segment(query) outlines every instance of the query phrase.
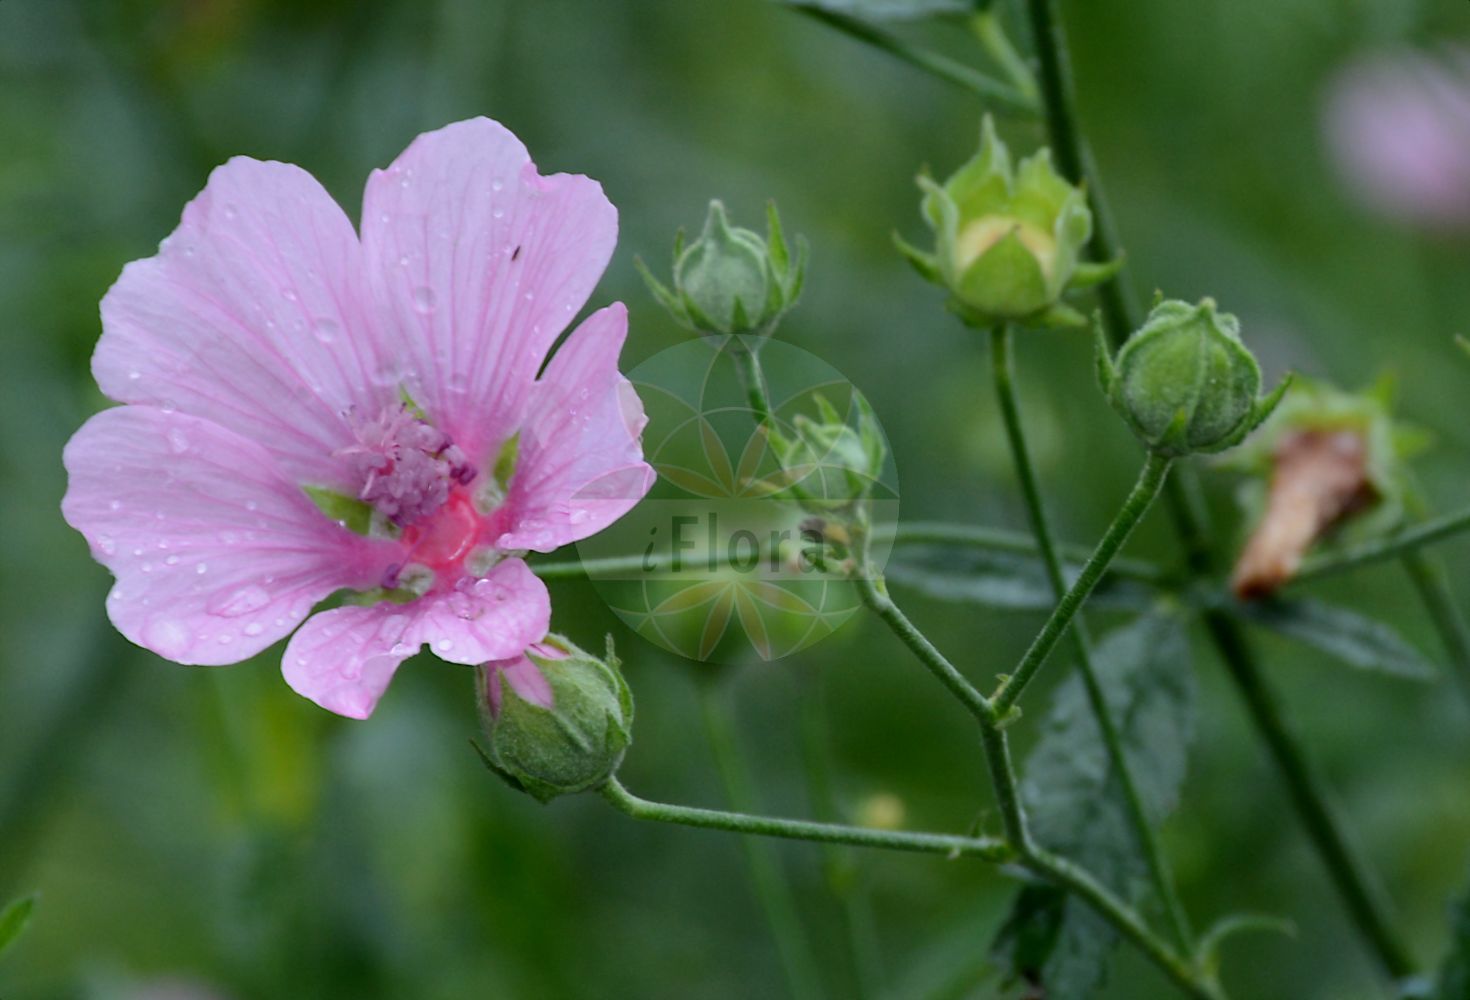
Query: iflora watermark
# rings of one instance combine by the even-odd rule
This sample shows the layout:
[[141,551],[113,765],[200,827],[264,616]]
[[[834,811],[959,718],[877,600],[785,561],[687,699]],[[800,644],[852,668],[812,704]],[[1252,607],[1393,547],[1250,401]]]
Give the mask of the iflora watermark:
[[[766,423],[755,407],[735,362],[732,343],[705,339],[686,341],[647,360],[628,374],[649,415],[643,438],[645,455],[659,475],[649,496],[608,529],[578,544],[579,553],[607,603],[635,632],[669,650],[700,661],[773,660],[804,648],[837,630],[861,605],[851,578],[853,561],[823,558],[860,505],[874,524],[897,520],[897,474],[859,392],[827,362],[781,341],[769,341],[761,348],[772,415]],[[855,472],[851,454],[865,442],[882,463]],[[881,566],[887,551],[876,541],[869,551],[870,563]]]

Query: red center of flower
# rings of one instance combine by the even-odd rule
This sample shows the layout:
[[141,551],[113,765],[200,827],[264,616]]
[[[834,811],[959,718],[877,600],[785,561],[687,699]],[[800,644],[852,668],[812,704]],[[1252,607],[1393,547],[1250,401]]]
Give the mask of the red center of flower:
[[468,492],[462,489],[456,489],[450,493],[446,501],[430,515],[404,529],[401,539],[407,548],[410,560],[440,572],[459,566],[475,545],[480,534],[482,518],[476,509]]

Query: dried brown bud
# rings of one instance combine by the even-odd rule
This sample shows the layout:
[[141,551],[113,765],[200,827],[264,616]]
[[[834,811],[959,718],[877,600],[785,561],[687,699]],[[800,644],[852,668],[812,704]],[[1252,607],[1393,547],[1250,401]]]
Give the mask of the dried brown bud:
[[1356,430],[1304,430],[1284,436],[1272,455],[1272,471],[1266,510],[1250,538],[1233,572],[1232,586],[1237,597],[1245,600],[1269,595],[1293,577],[1310,547],[1337,523],[1372,504],[1379,498],[1367,475],[1367,440]]

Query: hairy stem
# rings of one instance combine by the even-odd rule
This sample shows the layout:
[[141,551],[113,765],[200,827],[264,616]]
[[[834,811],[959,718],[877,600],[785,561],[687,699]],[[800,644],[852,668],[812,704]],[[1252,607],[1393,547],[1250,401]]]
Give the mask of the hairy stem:
[[1016,855],[1010,846],[1000,839],[902,831],[893,831],[754,815],[653,802],[634,795],[613,777],[600,791],[618,809],[634,818],[737,833],[898,851],[956,856],[974,856],[994,862],[1012,861]]
[[991,698],[997,712],[1003,714],[1014,705],[1057,644],[1099,580],[1109,563],[1147,512],[1165,483],[1173,460],[1150,453],[1135,485],[1074,582],[1065,592],[1013,673],[1004,680]]
[[[768,921],[792,996],[800,1000],[824,996],[819,972],[788,881],[782,871],[779,859],[767,842],[750,838],[741,839],[754,890]],[[737,742],[727,707],[721,702],[716,679],[704,677],[698,684],[701,713],[708,741],[730,805],[741,812],[749,812],[755,808],[754,782]]]
[[[1192,932],[1155,831],[1147,815],[1112,712],[1093,663],[1091,643],[1084,619],[1079,611],[1071,630],[1074,652],[1092,712],[1119,784],[1138,844],[1179,944],[1188,951],[1192,946]],[[1029,451],[1015,387],[1011,329],[1002,326],[992,332],[992,368],[996,394],[1028,517],[1053,593],[1060,602],[1068,588]]]
[[[1325,788],[1307,760],[1301,744],[1285,725],[1274,693],[1265,685],[1255,657],[1238,624],[1220,610],[1205,612],[1207,628],[1275,761],[1302,822],[1360,930],[1386,970],[1397,978],[1412,971],[1412,963],[1389,915],[1388,905],[1364,862],[1350,844],[1329,802]],[[1102,259],[1116,258],[1121,247],[1098,172],[1078,127],[1067,45],[1054,0],[1026,0],[1038,56],[1043,106],[1054,156],[1062,173],[1072,181],[1086,184],[1095,219],[1094,253]],[[1212,573],[1214,560],[1191,478],[1177,477],[1166,498],[1191,569],[1200,576]],[[1115,344],[1122,342],[1142,321],[1122,272],[1098,289],[1108,333]]]

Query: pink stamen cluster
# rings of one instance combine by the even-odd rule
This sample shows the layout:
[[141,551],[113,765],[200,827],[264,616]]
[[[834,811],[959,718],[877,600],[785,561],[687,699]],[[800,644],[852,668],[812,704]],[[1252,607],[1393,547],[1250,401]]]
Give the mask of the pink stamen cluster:
[[363,483],[358,498],[373,505],[377,511],[399,526],[411,524],[437,511],[447,500],[454,484],[467,485],[476,477],[476,471],[464,454],[446,434],[414,415],[406,403],[386,408],[378,419],[358,429],[359,443],[338,453],[348,458]]

